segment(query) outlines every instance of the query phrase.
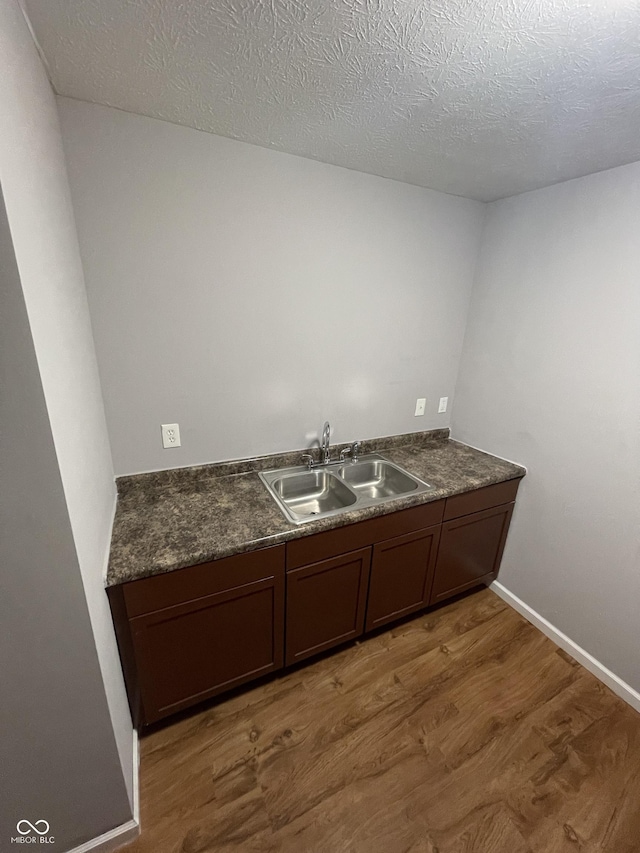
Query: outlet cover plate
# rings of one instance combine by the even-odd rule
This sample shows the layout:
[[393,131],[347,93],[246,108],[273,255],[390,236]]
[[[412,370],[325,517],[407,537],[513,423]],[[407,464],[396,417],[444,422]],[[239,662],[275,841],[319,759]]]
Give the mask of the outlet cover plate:
[[179,424],[176,423],[172,424],[161,424],[163,448],[168,449],[166,448],[181,447],[181,442],[180,435]]

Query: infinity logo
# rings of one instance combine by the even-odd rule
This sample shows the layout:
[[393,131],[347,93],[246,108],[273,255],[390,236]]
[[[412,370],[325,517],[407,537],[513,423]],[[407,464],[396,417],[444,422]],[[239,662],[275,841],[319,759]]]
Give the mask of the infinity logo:
[[[50,826],[46,820],[42,819],[35,822],[35,825],[24,819],[19,821],[16,827],[17,831],[22,835],[26,835],[33,831],[39,835],[44,835],[49,832]],[[44,829],[39,829],[38,826],[44,826]],[[25,826],[27,827],[26,829],[20,828]]]

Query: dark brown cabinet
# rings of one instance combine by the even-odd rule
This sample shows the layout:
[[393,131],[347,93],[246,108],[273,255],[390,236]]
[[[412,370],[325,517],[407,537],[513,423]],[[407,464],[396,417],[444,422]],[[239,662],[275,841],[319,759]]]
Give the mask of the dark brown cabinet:
[[354,639],[366,632],[496,578],[520,480],[512,480],[307,536],[281,545],[194,566],[113,587],[109,593],[129,697],[137,724],[147,724],[268,673]]
[[352,524],[349,524],[299,539],[292,540],[287,545],[287,570],[320,561],[320,560],[354,551],[405,534],[413,533],[433,525],[439,525],[442,521],[445,504],[444,499],[391,513]]
[[[448,499],[446,504],[430,601],[435,604],[483,583],[489,583],[497,576],[513,511],[515,497],[519,481],[509,481]],[[494,503],[507,500],[511,502],[498,504]]]
[[[290,664],[358,637],[364,632],[368,600],[371,608],[371,591],[370,572],[371,560],[377,561],[376,608],[384,610],[385,587],[394,562],[393,550],[398,558],[403,551],[405,568],[403,581],[396,587],[395,601],[401,600],[406,612],[427,605],[434,558],[433,532],[424,537],[425,528],[441,524],[445,501],[436,501],[334,529],[292,541],[287,544],[286,643],[285,664]],[[378,543],[392,542],[388,552],[378,549]],[[416,587],[419,587],[420,602],[416,603]],[[370,627],[368,617],[366,631]]]
[[250,680],[278,669],[283,665],[284,587],[284,545],[181,570],[114,588],[110,597],[123,596],[115,605],[126,613],[126,621],[116,620],[121,652],[126,648],[133,659],[124,665],[125,675],[135,673],[135,687],[128,682],[129,695],[137,694],[136,715],[142,723],[149,723]]
[[391,539],[374,545],[370,579],[365,630],[370,630],[428,606],[435,565],[441,526],[433,526],[424,530]]
[[346,555],[325,560],[287,572],[286,607],[286,644],[285,663],[288,665],[357,637],[363,633],[371,557],[371,548],[364,548]]

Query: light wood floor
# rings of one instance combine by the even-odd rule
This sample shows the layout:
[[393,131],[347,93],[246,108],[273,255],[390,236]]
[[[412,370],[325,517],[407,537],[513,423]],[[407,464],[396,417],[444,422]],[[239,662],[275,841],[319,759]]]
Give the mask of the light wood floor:
[[142,834],[126,853],[232,853],[572,853],[638,853],[640,849],[640,716],[488,590],[391,630],[147,735],[142,741],[141,788]]

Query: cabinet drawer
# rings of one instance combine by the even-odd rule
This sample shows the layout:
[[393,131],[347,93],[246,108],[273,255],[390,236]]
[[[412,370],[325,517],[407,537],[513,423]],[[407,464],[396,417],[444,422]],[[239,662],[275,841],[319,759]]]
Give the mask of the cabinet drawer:
[[353,551],[396,536],[416,531],[441,522],[443,514],[445,501],[439,500],[353,524],[349,524],[339,528],[292,541],[287,544],[287,570]]
[[443,520],[445,521],[500,505],[515,501],[520,479],[514,479],[454,496],[446,499]]
[[282,545],[192,566],[165,574],[139,580],[123,585],[123,595],[127,616],[131,618],[184,602],[190,601],[258,580],[284,574],[285,546]]

